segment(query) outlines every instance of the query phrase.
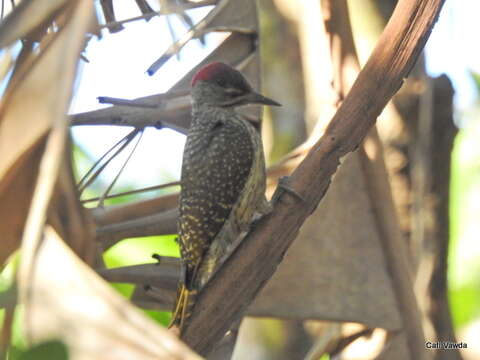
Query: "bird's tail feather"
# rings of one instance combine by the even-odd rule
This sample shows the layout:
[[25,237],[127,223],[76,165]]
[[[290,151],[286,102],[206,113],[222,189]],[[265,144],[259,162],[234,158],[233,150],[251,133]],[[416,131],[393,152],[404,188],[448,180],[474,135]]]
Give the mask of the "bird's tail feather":
[[179,328],[180,334],[181,334],[186,321],[190,318],[192,312],[193,306],[195,303],[197,292],[196,290],[188,290],[184,284],[180,284],[177,291],[177,296],[176,301],[172,315],[171,321],[168,327],[171,328],[175,326]]

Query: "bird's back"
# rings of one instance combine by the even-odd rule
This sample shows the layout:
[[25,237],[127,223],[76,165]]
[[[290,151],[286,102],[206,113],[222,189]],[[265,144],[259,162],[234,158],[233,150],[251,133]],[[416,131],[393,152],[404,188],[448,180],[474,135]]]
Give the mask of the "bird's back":
[[193,113],[194,120],[189,132],[184,152],[184,161],[182,165],[182,187],[180,200],[179,239],[182,256],[186,269],[186,285],[189,289],[195,281],[195,274],[206,252],[229,218],[232,210],[239,199],[247,182],[255,158],[249,125],[239,115],[229,111],[214,109],[212,111]]

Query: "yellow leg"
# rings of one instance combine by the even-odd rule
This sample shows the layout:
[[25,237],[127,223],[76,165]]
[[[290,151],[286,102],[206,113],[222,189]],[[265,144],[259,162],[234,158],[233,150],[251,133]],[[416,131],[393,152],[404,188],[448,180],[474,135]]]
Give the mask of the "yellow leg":
[[172,316],[172,319],[168,327],[178,326],[180,334],[182,333],[182,330],[186,320],[191,316],[191,311],[195,301],[197,290],[189,290],[183,285],[181,285],[178,291],[176,303]]
[[183,322],[182,318],[183,318],[185,310],[184,310],[186,303],[187,298],[188,300],[188,291],[184,285],[180,285],[177,295],[176,303],[172,314],[172,318],[170,323],[168,327],[170,328],[175,325],[179,325],[181,326]]
[[188,316],[190,316],[190,314],[191,313],[187,312],[189,304],[189,299],[190,291],[185,288],[184,289],[184,295],[182,301],[183,301],[181,314],[179,328],[181,334],[182,332],[184,323]]

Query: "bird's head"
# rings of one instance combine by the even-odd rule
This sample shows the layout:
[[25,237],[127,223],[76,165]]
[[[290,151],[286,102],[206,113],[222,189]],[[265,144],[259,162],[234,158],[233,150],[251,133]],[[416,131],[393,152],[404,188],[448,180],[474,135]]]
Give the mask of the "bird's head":
[[213,62],[201,68],[195,75],[192,80],[192,96],[194,103],[201,104],[207,104],[220,107],[234,107],[249,104],[259,104],[279,106],[281,105],[275,101],[255,92],[251,86],[240,72],[229,66],[220,62]]

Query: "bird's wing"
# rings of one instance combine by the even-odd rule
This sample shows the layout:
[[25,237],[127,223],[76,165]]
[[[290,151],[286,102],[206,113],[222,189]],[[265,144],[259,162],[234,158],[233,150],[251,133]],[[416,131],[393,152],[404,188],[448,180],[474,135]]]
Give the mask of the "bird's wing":
[[180,199],[179,238],[182,256],[186,267],[186,277],[185,282],[188,287],[204,254],[228,218],[232,209],[241,195],[250,172],[254,158],[253,144],[246,126],[240,122],[226,121],[212,126],[210,130],[191,128],[187,140],[182,168],[182,187]]

